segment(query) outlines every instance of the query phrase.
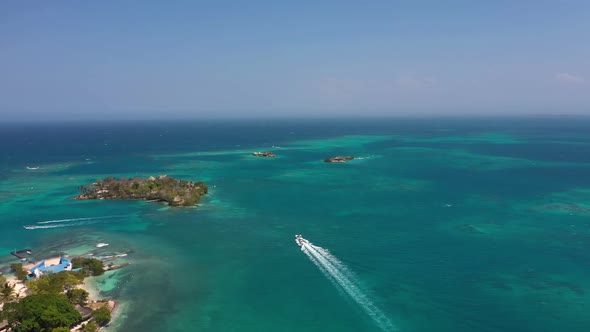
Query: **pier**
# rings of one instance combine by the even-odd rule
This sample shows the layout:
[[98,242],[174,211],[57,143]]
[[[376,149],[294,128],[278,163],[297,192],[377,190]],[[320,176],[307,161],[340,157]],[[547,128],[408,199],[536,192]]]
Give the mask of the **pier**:
[[32,249],[28,248],[20,250],[11,252],[12,255],[22,260],[28,260],[28,257],[24,255],[31,255],[32,251]]

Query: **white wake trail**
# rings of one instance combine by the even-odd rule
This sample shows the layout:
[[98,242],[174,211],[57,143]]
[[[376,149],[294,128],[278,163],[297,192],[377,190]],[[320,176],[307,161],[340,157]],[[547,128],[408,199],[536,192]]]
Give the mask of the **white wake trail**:
[[322,256],[327,260],[333,264],[345,275],[352,281],[356,281],[356,278],[346,265],[330,253],[328,250],[321,247],[315,246],[312,244],[308,244],[312,247]]
[[343,291],[342,289],[330,273],[319,261],[319,260],[309,253],[306,251],[308,250],[303,247],[301,249],[308,257],[318,268],[323,275],[335,286],[340,293],[344,292]]
[[326,277],[341,289],[357,303],[373,320],[383,331],[393,332],[398,330],[385,314],[373,303],[362,289],[359,283],[350,271],[342,262],[332,255],[326,250],[320,247],[312,245],[309,243],[303,243],[300,248],[320,270]]
[[29,230],[40,229],[45,229],[58,228],[69,227],[82,226],[94,224],[97,222],[88,221],[86,222],[67,223],[63,224],[45,225],[29,225],[23,226],[24,228]]
[[50,220],[37,222],[37,224],[38,224],[61,223],[75,221],[95,220],[106,219],[122,217],[124,217],[124,215],[115,215],[111,216],[93,217],[74,218],[66,219],[54,220]]

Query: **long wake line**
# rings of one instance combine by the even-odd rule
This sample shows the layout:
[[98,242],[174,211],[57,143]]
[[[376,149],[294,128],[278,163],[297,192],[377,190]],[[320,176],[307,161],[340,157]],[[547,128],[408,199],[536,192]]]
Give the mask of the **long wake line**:
[[116,218],[121,217],[125,217],[125,215],[114,215],[112,216],[91,217],[64,219],[56,220],[41,221],[36,223],[39,224],[60,223],[66,222],[75,221],[93,220],[104,219]]
[[301,249],[320,270],[328,279],[338,286],[360,306],[373,320],[382,330],[390,332],[395,331],[399,330],[382,311],[373,303],[362,289],[359,282],[346,266],[339,260],[325,249],[314,245],[305,240],[297,243],[301,246]]
[[44,229],[59,228],[68,227],[83,226],[93,224],[92,222],[83,222],[85,223],[80,222],[80,223],[59,224],[55,225],[27,225],[23,226],[24,228],[29,230],[40,229]]
[[107,219],[112,219],[125,217],[128,215],[113,215],[109,216],[89,217],[75,218],[63,219],[40,221],[33,225],[26,225],[22,227],[29,230],[42,229],[60,228],[67,227],[84,226],[98,223],[102,222]]

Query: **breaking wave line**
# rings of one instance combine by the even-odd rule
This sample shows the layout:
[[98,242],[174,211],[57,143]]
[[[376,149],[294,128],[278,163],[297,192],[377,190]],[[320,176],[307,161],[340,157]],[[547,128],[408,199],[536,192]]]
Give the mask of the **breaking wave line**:
[[399,330],[382,311],[373,303],[362,289],[359,282],[346,265],[339,260],[325,249],[304,241],[301,245],[301,249],[308,257],[332,283],[336,285],[355,301],[373,320],[383,331],[393,332]]

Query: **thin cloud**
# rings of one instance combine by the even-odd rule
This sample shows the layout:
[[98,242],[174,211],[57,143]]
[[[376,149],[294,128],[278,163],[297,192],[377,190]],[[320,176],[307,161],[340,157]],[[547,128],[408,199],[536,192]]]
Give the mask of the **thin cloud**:
[[581,84],[585,83],[585,78],[568,73],[562,72],[564,73],[558,73],[555,75],[555,79],[559,82],[565,84]]

